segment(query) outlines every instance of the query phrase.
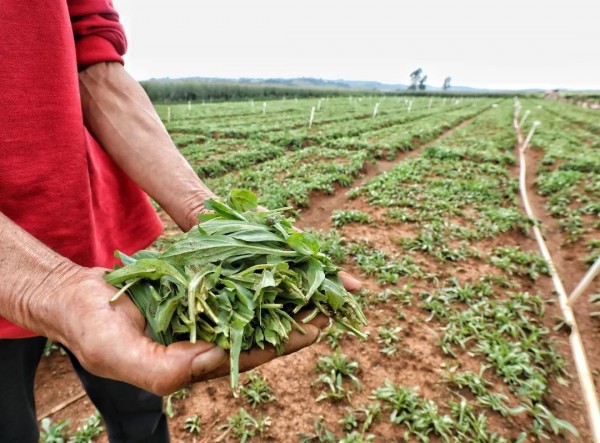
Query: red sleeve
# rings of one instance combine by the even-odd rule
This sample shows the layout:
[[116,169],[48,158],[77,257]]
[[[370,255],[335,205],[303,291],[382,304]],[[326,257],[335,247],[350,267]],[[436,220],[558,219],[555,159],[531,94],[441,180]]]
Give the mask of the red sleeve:
[[117,12],[115,11],[111,0],[68,0],[68,6],[75,40],[78,70],[82,70],[95,63],[114,61],[123,63],[122,55],[126,52],[127,46],[126,37]]

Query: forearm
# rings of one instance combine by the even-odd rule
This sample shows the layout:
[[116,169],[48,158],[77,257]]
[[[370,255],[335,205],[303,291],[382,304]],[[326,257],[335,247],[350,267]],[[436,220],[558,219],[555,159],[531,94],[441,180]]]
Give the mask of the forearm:
[[186,231],[197,223],[196,215],[202,211],[204,200],[215,196],[199,179],[187,161],[179,152],[175,146],[142,87],[129,75],[119,63],[99,63],[79,73],[83,114],[87,127],[114,161],[153,198],[157,201],[181,228]]
[[64,257],[54,252],[26,232],[0,212],[0,273],[2,280],[0,287],[0,315],[18,325],[42,335],[49,336],[56,340],[62,340],[57,330],[56,307],[53,297],[56,293],[60,292],[73,282],[82,269]]

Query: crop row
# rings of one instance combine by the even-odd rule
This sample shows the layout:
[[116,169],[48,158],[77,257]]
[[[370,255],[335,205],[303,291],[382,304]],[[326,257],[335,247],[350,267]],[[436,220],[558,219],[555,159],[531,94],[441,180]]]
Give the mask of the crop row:
[[[401,381],[409,379],[402,371],[389,371],[394,375],[379,392],[385,391],[393,403],[390,419],[409,440],[425,441],[434,436],[444,441],[524,441],[528,438],[553,439],[555,434],[578,433],[572,425],[556,417],[549,399],[551,385],[567,382],[564,360],[558,351],[544,315],[546,302],[537,292],[537,284],[549,270],[543,258],[526,248],[529,223],[517,206],[517,182],[509,170],[515,162],[513,151],[515,139],[511,124],[512,108],[508,102],[478,116],[443,140],[425,149],[421,156],[409,159],[350,193],[354,200],[347,209],[334,212],[333,223],[341,227],[325,236],[329,252],[341,260],[348,260],[383,286],[394,285],[370,298],[372,303],[385,302],[385,314],[372,322],[387,329],[378,333],[382,353],[392,360],[391,366],[401,365],[405,357],[389,352],[389,330],[397,330],[396,347],[414,346],[403,350],[418,362],[420,355],[435,355],[443,365],[420,386],[429,396],[419,395]],[[416,343],[408,332],[426,328],[437,338],[427,345]],[[378,427],[373,427],[373,439],[378,437]],[[414,422],[418,417],[427,417],[424,422]],[[462,423],[465,414],[473,418]],[[384,400],[382,408],[391,408]]]

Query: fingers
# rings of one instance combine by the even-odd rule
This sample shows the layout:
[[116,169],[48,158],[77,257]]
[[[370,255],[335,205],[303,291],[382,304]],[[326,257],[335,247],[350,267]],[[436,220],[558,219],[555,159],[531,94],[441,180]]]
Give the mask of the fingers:
[[353,277],[345,271],[340,271],[339,276],[346,290],[350,292],[356,292],[360,290],[362,285],[362,282]]
[[221,367],[227,364],[229,357],[227,352],[221,348],[216,346],[209,350],[196,356],[192,362],[191,380],[196,380],[200,379]]

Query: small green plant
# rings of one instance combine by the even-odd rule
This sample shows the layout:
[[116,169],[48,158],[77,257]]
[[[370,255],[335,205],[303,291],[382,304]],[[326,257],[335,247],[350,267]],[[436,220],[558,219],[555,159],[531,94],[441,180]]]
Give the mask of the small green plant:
[[53,354],[53,353],[58,352],[62,355],[66,355],[65,351],[61,346],[49,339],[48,339],[45,344],[43,352],[43,357],[48,357]]
[[95,414],[90,416],[84,423],[83,425],[77,428],[77,429],[67,442],[69,443],[91,443],[105,430],[102,426],[102,421],[100,413],[96,412]]
[[371,224],[373,223],[372,217],[368,214],[357,210],[350,210],[346,211],[342,210],[335,210],[332,214],[332,219],[333,223],[336,227],[340,227],[350,223]]
[[561,435],[568,431],[576,437],[580,436],[577,430],[572,424],[565,420],[559,419],[553,415],[547,407],[540,403],[536,403],[535,406],[528,408],[529,413],[534,417],[534,421],[532,431],[533,434],[539,438],[551,440],[551,437],[546,432],[546,430],[550,429],[554,435]]
[[197,414],[187,418],[184,423],[183,429],[189,433],[193,435],[199,435],[202,431],[202,424],[201,417]]
[[299,439],[299,443],[340,443],[334,433],[326,428],[323,417],[320,417],[314,420],[314,432],[311,434],[301,434]]
[[412,437],[424,442],[429,442],[429,434],[437,435],[445,441],[449,441],[453,425],[453,420],[448,415],[441,415],[438,413],[437,406],[433,401],[421,398],[415,390],[396,385],[388,380],[383,387],[378,388],[373,391],[372,397],[383,401],[386,408],[390,410],[390,421],[395,424],[406,424],[409,430],[404,435],[405,440],[409,441]]
[[549,265],[543,258],[536,253],[526,251],[522,251],[519,247],[512,247],[501,247],[495,248],[489,260],[490,263],[505,271],[510,275],[516,274],[517,275],[528,276],[531,280],[536,281],[540,274],[549,275]]
[[344,337],[346,333],[342,328],[337,325],[333,324],[322,332],[319,338],[319,341],[325,340],[329,345],[334,352],[340,348],[340,344]]
[[380,352],[387,356],[391,356],[398,351],[398,345],[400,341],[400,337],[398,335],[402,330],[402,328],[398,326],[394,328],[389,328],[384,326],[378,327],[378,335],[377,342],[383,347],[380,347]]
[[342,424],[345,431],[359,430],[363,434],[367,432],[375,421],[381,416],[381,406],[379,402],[374,402],[362,407],[346,409],[344,417],[338,421]]
[[224,429],[225,433],[216,440],[221,441],[226,435],[230,434],[241,443],[245,443],[249,439],[253,437],[258,433],[260,437],[264,436],[268,428],[271,424],[271,420],[269,416],[262,417],[260,414],[258,418],[252,417],[245,409],[241,408],[239,412],[228,418],[228,422],[220,426],[220,429]]
[[174,404],[174,400],[182,400],[186,398],[191,391],[189,388],[183,388],[167,396],[165,410],[166,413],[169,418],[173,418],[175,414]]
[[67,434],[68,430],[69,422],[68,420],[62,420],[54,424],[50,418],[47,417],[41,420],[40,441],[43,443],[66,443],[68,438]]
[[262,377],[259,372],[251,372],[247,381],[239,389],[241,393],[249,404],[255,409],[257,406],[276,400],[269,385],[266,378]]
[[358,390],[362,390],[362,384],[356,375],[360,369],[358,361],[349,361],[346,355],[336,352],[328,356],[322,356],[320,357],[315,369],[320,373],[317,379],[312,382],[311,386],[324,385],[325,390],[317,397],[316,401],[327,399],[338,401],[345,399],[350,400],[350,395],[353,392],[344,386],[344,380],[347,379],[356,386]]

